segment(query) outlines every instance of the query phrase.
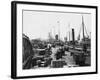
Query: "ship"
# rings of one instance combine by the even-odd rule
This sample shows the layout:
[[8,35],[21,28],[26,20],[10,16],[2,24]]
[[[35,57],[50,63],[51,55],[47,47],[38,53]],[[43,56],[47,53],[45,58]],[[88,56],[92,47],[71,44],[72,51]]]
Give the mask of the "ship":
[[[80,37],[80,33],[79,31],[79,35],[77,39],[78,40],[75,40],[74,31],[74,29],[72,29],[72,41],[68,41],[68,44],[69,52],[73,53],[73,56],[75,60],[76,64],[80,65],[81,66],[90,66],[91,64],[91,39],[87,33],[86,26],[85,25],[83,15],[82,17],[82,25],[81,30],[82,28],[81,32],[82,30],[82,36],[83,36],[81,40]],[[86,31],[86,36],[85,34]]]

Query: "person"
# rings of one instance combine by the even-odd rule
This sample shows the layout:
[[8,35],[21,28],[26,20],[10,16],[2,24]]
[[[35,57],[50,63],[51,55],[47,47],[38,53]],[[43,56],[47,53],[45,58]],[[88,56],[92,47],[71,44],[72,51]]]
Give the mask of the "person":
[[87,45],[85,44],[83,44],[83,50],[86,54],[87,49]]
[[62,59],[62,56],[66,55],[65,54],[65,52],[62,47],[60,47],[57,52],[56,55],[56,59]]
[[57,53],[57,49],[54,44],[51,48],[51,55],[50,55],[53,60],[57,59],[56,58],[55,54]]

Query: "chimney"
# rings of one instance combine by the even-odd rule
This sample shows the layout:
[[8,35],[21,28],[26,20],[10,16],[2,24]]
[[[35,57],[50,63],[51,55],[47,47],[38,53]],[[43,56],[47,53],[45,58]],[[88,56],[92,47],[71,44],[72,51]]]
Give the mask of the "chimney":
[[72,27],[72,37],[73,45],[75,42],[75,38],[74,29]]

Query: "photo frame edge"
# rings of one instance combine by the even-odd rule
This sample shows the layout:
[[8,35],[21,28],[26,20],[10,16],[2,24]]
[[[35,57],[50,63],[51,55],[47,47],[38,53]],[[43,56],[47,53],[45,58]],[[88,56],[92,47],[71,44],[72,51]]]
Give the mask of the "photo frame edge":
[[[11,4],[11,78],[15,79],[28,78],[32,78],[47,77],[61,76],[65,76],[72,75],[70,76],[74,75],[78,75],[93,74],[97,74],[98,72],[98,50],[97,52],[98,48],[98,44],[97,46],[98,42],[98,39],[97,41],[98,37],[98,6],[94,6],[80,5],[66,4],[51,3],[47,3],[35,2],[31,2],[17,1],[12,1]],[[16,36],[17,32],[17,4],[34,4],[38,5],[36,4],[42,5],[46,5],[57,6],[55,5],[59,6],[63,6],[68,7],[66,6],[73,7],[77,7],[88,8],[92,8],[96,9],[96,71],[94,72],[90,72],[80,73],[76,73],[64,74],[60,74],[48,75],[44,75],[30,76],[26,76],[18,77],[17,74],[17,61],[16,63],[17,59],[16,61],[17,57],[17,44],[16,46],[17,41],[16,37],[18,36]]]

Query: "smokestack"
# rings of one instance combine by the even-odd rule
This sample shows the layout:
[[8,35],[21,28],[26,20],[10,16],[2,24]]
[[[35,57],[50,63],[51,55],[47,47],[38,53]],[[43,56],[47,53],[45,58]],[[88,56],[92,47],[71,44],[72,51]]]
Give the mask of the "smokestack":
[[74,28],[73,30],[72,28],[72,39],[74,45],[75,39]]

